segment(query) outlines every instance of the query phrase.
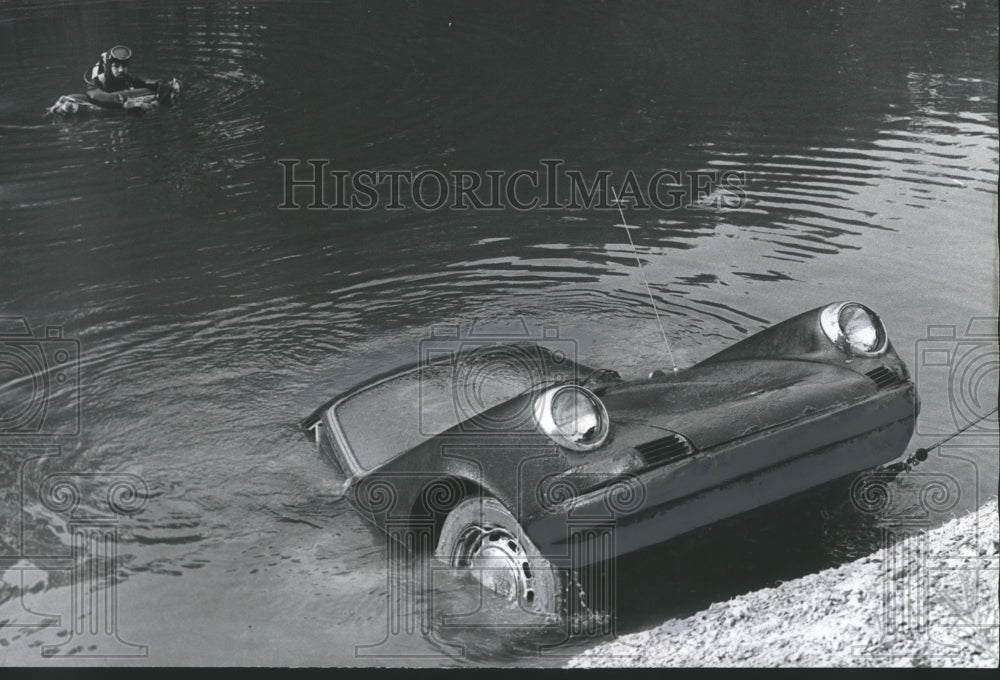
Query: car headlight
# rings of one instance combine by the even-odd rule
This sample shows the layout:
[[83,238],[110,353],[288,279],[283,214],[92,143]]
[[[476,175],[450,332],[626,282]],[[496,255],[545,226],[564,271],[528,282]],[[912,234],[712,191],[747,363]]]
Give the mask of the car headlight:
[[609,419],[604,404],[590,391],[577,385],[566,385],[550,389],[538,396],[534,405],[535,420],[544,432],[560,446],[579,451],[589,451],[601,446],[606,439],[609,431]]
[[884,352],[887,346],[887,334],[881,319],[871,310],[865,306],[854,302],[841,302],[829,305],[821,313],[820,320],[823,331],[834,345],[846,353],[852,355],[873,356]]

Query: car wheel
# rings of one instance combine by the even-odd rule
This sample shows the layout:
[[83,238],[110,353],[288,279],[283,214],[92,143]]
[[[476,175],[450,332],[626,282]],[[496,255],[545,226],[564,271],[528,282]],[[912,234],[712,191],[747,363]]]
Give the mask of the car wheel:
[[523,531],[516,520],[502,503],[490,497],[464,499],[449,513],[442,526],[435,556],[458,572],[467,572],[492,591],[532,613],[559,616],[563,580],[559,572],[540,553]]

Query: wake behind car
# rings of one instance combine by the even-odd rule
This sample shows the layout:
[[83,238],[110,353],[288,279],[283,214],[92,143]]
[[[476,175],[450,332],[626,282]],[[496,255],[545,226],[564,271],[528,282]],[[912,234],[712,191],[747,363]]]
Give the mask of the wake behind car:
[[918,402],[907,368],[892,347],[880,317],[858,302],[837,302],[801,314],[747,338],[689,368],[674,372],[653,371],[648,379],[625,381],[615,371],[584,366],[558,340],[508,343],[499,338],[439,337],[418,363],[360,383],[323,404],[301,423],[321,452],[344,477],[346,498],[366,519],[414,548],[429,550],[454,570],[463,570],[530,613],[560,614],[568,571],[611,559],[899,457],[913,434]]

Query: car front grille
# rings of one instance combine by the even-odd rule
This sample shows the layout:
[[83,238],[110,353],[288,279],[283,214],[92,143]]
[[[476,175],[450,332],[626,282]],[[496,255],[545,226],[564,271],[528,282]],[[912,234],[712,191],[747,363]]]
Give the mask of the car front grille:
[[866,376],[873,381],[878,389],[884,389],[901,383],[901,381],[895,372],[884,366],[880,366],[867,372]]
[[692,444],[682,436],[675,434],[671,434],[661,438],[635,446],[635,450],[639,453],[647,467],[651,467],[665,465],[695,455],[695,450]]

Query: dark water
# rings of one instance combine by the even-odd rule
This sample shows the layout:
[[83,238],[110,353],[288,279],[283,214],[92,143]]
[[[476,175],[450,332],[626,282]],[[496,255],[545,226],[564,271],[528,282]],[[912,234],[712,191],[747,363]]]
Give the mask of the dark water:
[[[79,341],[79,378],[51,388],[51,408],[33,436],[5,434],[0,443],[0,559],[39,567],[20,572],[48,583],[49,611],[65,604],[66,569],[43,570],[41,557],[68,553],[66,516],[39,503],[35,490],[54,472],[93,482],[132,475],[145,485],[142,508],[119,523],[118,614],[122,639],[148,645],[152,663],[299,664],[558,663],[525,653],[516,633],[468,630],[447,638],[465,650],[415,635],[373,661],[356,651],[385,635],[387,574],[385,543],[338,500],[339,483],[296,430],[296,422],[329,393],[329,382],[415,359],[432,326],[485,320],[555,326],[583,360],[634,377],[669,364],[635,262],[615,212],[599,209],[422,210],[409,199],[401,210],[285,210],[283,159],[328,159],[328,169],[513,173],[555,158],[588,177],[607,169],[616,188],[630,171],[644,183],[657,172],[738,174],[738,207],[716,188],[687,194],[680,209],[630,210],[628,219],[677,360],[682,367],[794,313],[838,299],[859,299],[883,314],[892,341],[918,378],[923,410],[913,446],[928,445],[996,405],[996,323],[979,336],[969,321],[997,315],[997,4],[952,2],[464,3],[212,3],[200,6],[148,1],[133,3],[5,3],[0,18],[0,314],[25,318],[35,336],[57,326],[71,355]],[[618,629],[626,630],[869,550],[855,519],[822,546],[787,560],[775,557],[781,536],[738,547],[750,575],[671,573],[676,590],[650,584],[651,597],[623,585]],[[185,88],[178,105],[146,114],[42,118],[60,94],[82,91],[81,76],[101,51],[118,42],[136,51],[132,71],[148,78],[177,76]],[[976,507],[997,489],[996,417],[936,450],[899,488],[904,508],[936,479],[951,490],[930,523]],[[6,627],[1,658],[35,664],[59,628]],[[6,364],[3,423],[16,421],[24,385]],[[703,568],[726,548],[700,534]],[[630,584],[656,579],[633,562],[621,567]],[[943,365],[921,359],[930,346],[952,350]],[[0,619],[31,621],[14,599]],[[103,498],[85,484],[83,504]],[[440,589],[461,598],[454,583]]]

